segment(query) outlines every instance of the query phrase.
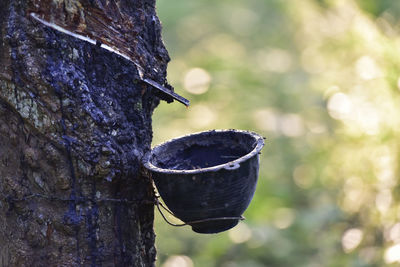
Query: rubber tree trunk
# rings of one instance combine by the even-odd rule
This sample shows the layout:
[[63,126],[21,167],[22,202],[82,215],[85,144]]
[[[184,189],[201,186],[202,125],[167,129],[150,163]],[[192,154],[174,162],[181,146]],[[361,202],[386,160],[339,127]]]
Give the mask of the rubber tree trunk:
[[153,266],[155,261],[153,222],[153,204],[154,194],[151,181],[142,171],[140,160],[144,153],[149,150],[152,137],[151,115],[159,100],[154,95],[151,88],[140,80],[137,67],[129,60],[100,47],[47,27],[30,16],[32,11],[46,16],[52,5],[65,13],[55,15],[64,17],[67,24],[76,20],[78,12],[85,12],[111,24],[125,23],[113,37],[108,26],[98,23],[98,29],[85,29],[101,32],[104,26],[103,40],[126,36],[119,44],[127,46],[143,65],[144,70],[156,81],[165,83],[166,65],[169,59],[160,37],[160,24],[155,14],[155,0],[80,0],[41,1],[37,0],[0,0],[0,171],[0,266]]

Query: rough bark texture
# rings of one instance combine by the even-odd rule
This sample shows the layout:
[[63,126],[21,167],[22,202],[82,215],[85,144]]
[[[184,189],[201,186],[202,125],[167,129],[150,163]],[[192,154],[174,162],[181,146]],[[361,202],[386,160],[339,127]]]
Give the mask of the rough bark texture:
[[[29,16],[29,12],[40,9],[41,1],[33,0],[0,0],[0,32],[2,40],[0,47],[0,266],[153,266],[155,259],[153,220],[153,188],[150,180],[141,171],[140,158],[149,150],[152,135],[151,128],[151,113],[158,103],[150,88],[139,80],[137,69],[132,62],[99,47],[58,32],[39,23]],[[117,13],[132,23],[123,34],[128,36],[127,40],[136,40],[132,55],[146,59],[141,61],[150,76],[163,84],[168,56],[160,37],[160,23],[156,18],[154,0],[90,0],[82,1],[56,0],[47,2],[64,7],[65,13],[72,12],[71,5],[79,2],[78,9],[113,10],[105,12],[110,21]],[[108,31],[103,38],[113,38]]]

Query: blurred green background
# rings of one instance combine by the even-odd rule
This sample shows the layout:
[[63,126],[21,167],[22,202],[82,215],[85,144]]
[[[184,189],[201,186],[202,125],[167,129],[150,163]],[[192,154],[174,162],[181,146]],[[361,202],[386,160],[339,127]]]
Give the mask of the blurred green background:
[[400,188],[399,184],[400,132],[400,1],[390,0],[218,0],[157,0],[158,13],[163,25],[163,38],[172,59],[168,68],[168,79],[178,93],[190,99],[192,105],[187,109],[182,105],[161,103],[153,115],[154,145],[174,137],[203,130],[233,128],[255,131],[268,138],[261,157],[260,177],[255,197],[244,215],[247,219],[231,230],[217,235],[202,235],[192,232],[190,227],[177,228],[169,226],[157,214],[155,229],[157,236],[158,266],[167,267],[219,266],[226,267],[297,266],[317,267],[334,266],[400,266]]

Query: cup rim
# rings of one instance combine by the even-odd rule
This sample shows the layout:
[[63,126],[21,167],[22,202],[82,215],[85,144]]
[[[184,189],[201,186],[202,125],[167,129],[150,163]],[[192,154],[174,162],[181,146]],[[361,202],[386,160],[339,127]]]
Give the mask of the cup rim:
[[[259,153],[263,147],[265,138],[254,132],[250,131],[242,130],[231,129],[227,130],[211,130],[193,133],[175,138],[169,140],[156,146],[150,151],[146,153],[143,159],[143,165],[149,170],[153,172],[169,174],[194,174],[207,172],[218,171],[222,169],[230,170],[234,170],[238,168],[241,163],[253,157]],[[254,138],[257,143],[253,150],[241,157],[237,159],[221,164],[210,167],[204,168],[183,170],[167,169],[158,167],[151,163],[150,159],[153,152],[157,150],[161,147],[177,141],[180,139],[185,138],[191,137],[202,134],[213,133],[225,133],[227,132],[232,132],[249,135]]]

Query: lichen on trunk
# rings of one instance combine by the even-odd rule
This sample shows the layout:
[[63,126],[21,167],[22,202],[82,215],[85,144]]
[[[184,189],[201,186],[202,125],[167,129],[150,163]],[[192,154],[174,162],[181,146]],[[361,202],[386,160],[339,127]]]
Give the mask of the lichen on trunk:
[[[44,3],[56,5],[67,13],[73,10],[71,3],[83,12],[89,9],[106,11],[107,19],[120,18],[129,18],[129,29],[122,26],[118,29],[126,35],[125,46],[132,42],[131,55],[138,58],[149,76],[161,83],[165,82],[166,66],[169,59],[160,37],[160,23],[156,18],[154,1],[136,0],[103,1],[99,0],[75,1],[34,1],[13,0],[0,2],[0,32],[2,39],[0,46],[0,266],[153,266],[155,259],[153,220],[153,187],[148,177],[141,172],[141,158],[150,148],[152,134],[151,125],[151,115],[159,100],[154,96],[151,87],[141,81],[137,67],[124,57],[45,26],[30,17],[32,11],[42,10],[40,5]],[[103,38],[113,38],[109,31],[105,31]]]

